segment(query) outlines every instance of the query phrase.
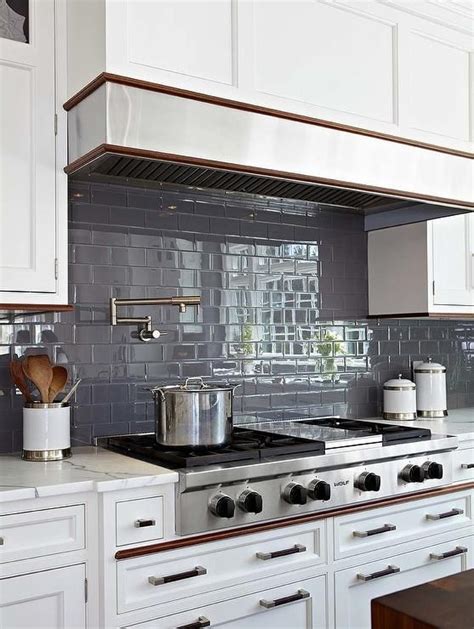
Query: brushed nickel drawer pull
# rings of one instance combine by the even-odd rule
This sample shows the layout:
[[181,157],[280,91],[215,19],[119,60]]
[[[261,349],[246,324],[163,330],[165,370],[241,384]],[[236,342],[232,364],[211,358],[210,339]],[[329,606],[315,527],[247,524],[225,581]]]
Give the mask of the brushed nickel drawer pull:
[[465,464],[461,464],[461,468],[466,469],[473,469],[474,467],[474,463],[468,463],[470,464],[463,463]]
[[139,519],[134,522],[136,528],[140,528],[154,526],[156,525],[156,520],[152,519]]
[[304,552],[307,550],[306,546],[299,544],[295,544],[292,548],[286,549],[278,551],[268,552],[267,553],[263,552],[257,552],[256,555],[257,558],[263,560],[267,560],[294,554]]
[[357,574],[357,579],[365,582],[398,573],[400,572],[400,568],[393,565],[389,565],[386,569],[366,575],[362,574]]
[[172,575],[169,575],[161,577],[150,576],[148,579],[149,583],[154,586],[177,581],[202,575],[207,574],[207,570],[201,566],[197,566],[192,570]]
[[444,519],[458,515],[462,515],[464,513],[464,509],[454,508],[453,509],[447,512],[442,513],[438,514],[428,514],[426,515],[426,519],[431,520],[437,520]]
[[465,547],[458,546],[453,550],[438,554],[436,553],[430,553],[430,560],[441,560],[467,553],[468,549]]
[[307,591],[300,588],[296,594],[272,600],[260,599],[259,604],[264,608],[268,609],[305,599],[310,598],[310,593]]
[[203,616],[199,616],[198,620],[195,622],[183,625],[176,627],[176,629],[200,629],[205,627],[209,627],[211,624],[209,620],[205,617]]
[[363,538],[384,533],[387,532],[396,530],[396,525],[390,524],[385,524],[381,527],[365,531],[353,531],[353,537]]
[[5,541],[4,537],[0,537],[0,546],[4,545]]

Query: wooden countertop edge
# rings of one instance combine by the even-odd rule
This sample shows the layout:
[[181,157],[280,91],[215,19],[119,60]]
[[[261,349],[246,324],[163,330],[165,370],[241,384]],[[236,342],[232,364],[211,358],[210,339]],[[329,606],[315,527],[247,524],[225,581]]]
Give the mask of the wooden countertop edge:
[[120,560],[133,558],[180,548],[252,534],[294,525],[302,524],[322,519],[390,505],[398,504],[428,497],[432,497],[474,488],[474,481],[468,482],[416,493],[382,499],[368,504],[366,503],[353,506],[349,506],[330,509],[316,513],[306,514],[280,519],[276,521],[264,522],[253,524],[236,529],[223,530],[170,540],[170,541],[117,551],[114,558]]

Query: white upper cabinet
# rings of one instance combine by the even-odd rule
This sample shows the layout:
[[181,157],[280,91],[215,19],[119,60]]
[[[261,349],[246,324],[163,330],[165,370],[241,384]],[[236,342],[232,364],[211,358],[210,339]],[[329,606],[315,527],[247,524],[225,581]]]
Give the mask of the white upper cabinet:
[[470,60],[473,30],[472,7],[454,0],[438,1],[369,0],[168,0],[68,0],[69,76],[68,97],[72,96],[103,71],[309,116],[462,151],[471,150],[473,116],[470,97]]
[[368,233],[369,316],[379,316],[456,314],[461,315],[474,315],[474,214],[464,214],[410,225],[379,230]]
[[[2,10],[7,12],[0,22],[0,303],[59,303],[60,298],[66,301],[66,296],[60,294],[59,271],[62,275],[61,282],[63,293],[66,282],[65,246],[66,236],[66,189],[63,181],[62,220],[58,220],[57,189],[57,163],[55,121],[56,102],[55,73],[55,0],[29,0],[26,15],[17,14],[4,3]],[[64,242],[58,243],[60,222],[63,227],[61,235]],[[61,265],[56,261],[61,255]]]

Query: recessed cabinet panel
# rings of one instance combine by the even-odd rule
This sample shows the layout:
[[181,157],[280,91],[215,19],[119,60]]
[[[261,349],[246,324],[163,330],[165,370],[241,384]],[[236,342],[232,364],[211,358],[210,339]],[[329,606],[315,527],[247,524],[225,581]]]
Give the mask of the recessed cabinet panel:
[[[350,114],[354,114],[382,121],[393,122],[394,82],[393,29],[389,22],[342,7],[334,7],[318,2],[308,2],[254,1],[254,9],[255,87],[257,91],[308,103]],[[374,90],[374,80],[377,86]]]
[[30,12],[29,33],[30,43],[0,37],[0,251],[0,302],[2,292],[54,293],[56,288],[55,271],[55,167],[54,6],[53,0],[30,1]]
[[60,629],[69,628],[80,629],[86,626],[85,617],[85,602],[84,591],[85,569],[83,564],[68,567],[29,574],[2,580],[0,588],[0,626],[9,629],[31,628],[40,629]]
[[474,217],[467,215],[459,215],[433,221],[433,262],[434,304],[474,305],[474,293],[472,289],[472,278],[471,227]]
[[135,64],[224,83],[232,84],[232,17],[230,0],[208,1],[186,1],[160,0],[156,1],[128,0],[127,5],[127,23],[128,29],[127,46],[128,60],[131,64]]
[[403,97],[400,104],[401,121],[413,128],[451,138],[470,141],[469,98],[470,89],[469,68],[469,51],[444,40],[422,32],[410,31],[406,36],[401,36],[402,65],[400,74],[402,82]]

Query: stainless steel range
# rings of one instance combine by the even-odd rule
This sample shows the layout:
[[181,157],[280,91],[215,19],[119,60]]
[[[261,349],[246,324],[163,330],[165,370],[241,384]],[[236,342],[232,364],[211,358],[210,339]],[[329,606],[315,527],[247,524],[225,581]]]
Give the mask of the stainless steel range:
[[154,434],[115,436],[99,439],[97,444],[125,454],[179,471],[176,493],[177,533],[183,535],[235,527],[322,511],[337,507],[362,503],[447,485],[452,482],[452,453],[458,446],[457,437],[433,435],[426,429],[375,422],[326,417],[246,424],[234,429],[232,443],[224,448],[209,450],[169,450],[155,444]]

